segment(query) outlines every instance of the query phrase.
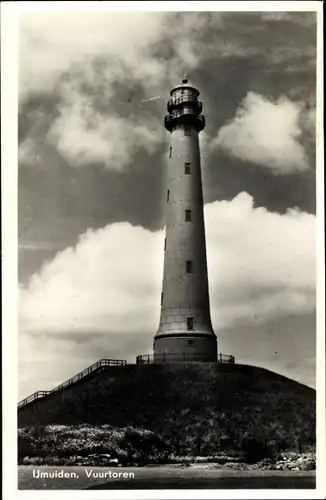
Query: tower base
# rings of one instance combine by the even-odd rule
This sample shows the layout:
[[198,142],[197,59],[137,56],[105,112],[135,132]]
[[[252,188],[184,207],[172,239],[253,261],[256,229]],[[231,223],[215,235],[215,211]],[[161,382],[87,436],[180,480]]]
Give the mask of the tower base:
[[197,335],[177,334],[173,335],[169,334],[156,337],[154,341],[154,362],[183,362],[187,361],[202,362],[217,362],[217,341],[215,335]]

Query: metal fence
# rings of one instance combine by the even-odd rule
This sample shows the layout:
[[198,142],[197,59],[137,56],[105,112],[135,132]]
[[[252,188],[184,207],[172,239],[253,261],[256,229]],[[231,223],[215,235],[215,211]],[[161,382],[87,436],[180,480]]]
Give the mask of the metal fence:
[[18,403],[18,408],[25,406],[35,400],[39,399],[43,399],[51,394],[61,391],[70,386],[74,384],[78,381],[84,378],[91,373],[97,371],[105,370],[108,366],[123,366],[127,364],[126,360],[105,359],[101,359],[85,369],[72,377],[63,383],[59,385],[50,391],[38,391],[29,396]]
[[36,392],[24,399],[18,403],[18,408],[19,408],[28,404],[33,401],[38,399],[42,399],[46,397],[51,391],[38,391]]
[[[202,362],[205,358],[205,354],[195,353],[164,353],[162,354],[156,354],[138,355],[136,358],[136,364],[168,363],[179,362]],[[233,355],[226,355],[219,353],[216,360],[206,360],[211,362],[222,363],[235,364],[235,359]]]
[[[59,392],[81,380],[93,372],[105,370],[107,367],[114,366],[126,366],[127,360],[105,359],[104,358],[99,360],[82,371],[78,373],[66,381],[56,387],[50,391],[38,391],[32,394],[18,403],[18,408],[22,408],[33,401],[46,398],[51,394]],[[170,353],[168,354],[157,354],[154,356],[153,354],[141,355],[137,356],[136,360],[136,364],[168,363],[175,362],[202,362],[205,355],[198,353]],[[220,363],[225,363],[234,364],[235,360],[234,356],[219,353],[215,362]]]
[[235,357],[232,355],[225,355],[221,353],[219,354],[218,355],[217,362],[220,363],[224,363],[235,364]]

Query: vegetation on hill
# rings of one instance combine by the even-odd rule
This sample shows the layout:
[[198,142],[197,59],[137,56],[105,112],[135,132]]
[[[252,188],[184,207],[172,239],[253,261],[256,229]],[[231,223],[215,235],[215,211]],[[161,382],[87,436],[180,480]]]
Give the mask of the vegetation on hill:
[[126,428],[118,428],[108,425],[95,426],[82,424],[75,426],[53,425],[22,428],[18,430],[18,464],[25,464],[28,456],[27,464],[34,461],[30,459],[36,458],[36,463],[41,463],[43,458],[47,465],[59,463],[65,464],[76,463],[76,458],[81,459],[90,456],[108,462],[108,459],[118,459],[119,463],[131,464],[137,461],[141,463],[163,459],[171,452],[171,448],[154,432],[142,429]]
[[165,441],[154,432],[142,429],[126,428],[116,428],[109,425],[88,425],[83,424],[67,426],[59,425],[38,426],[19,429],[18,434],[18,465],[39,465],[124,466],[156,464],[176,464],[184,466],[189,466],[194,463],[212,463],[216,467],[236,469],[252,468],[293,470],[315,470],[315,456],[314,452],[301,455],[297,453],[287,453],[275,454],[263,459],[258,455],[248,464],[246,449],[233,453],[218,452],[209,456],[196,456],[192,455],[180,456],[173,453],[173,445]]
[[[157,453],[172,453],[176,455],[207,456],[222,452],[238,452],[244,454],[247,462],[254,462],[265,457],[269,457],[286,450],[305,450],[313,448],[315,443],[315,390],[262,368],[240,365],[220,365],[205,363],[176,364],[139,366],[129,365],[98,374],[93,378],[43,400],[38,401],[18,411],[19,426],[24,427],[57,424],[75,426],[88,424],[102,429],[109,437],[105,438],[127,452],[131,445],[120,440],[132,435],[137,446],[154,446]],[[19,450],[29,446],[28,429],[24,429],[19,438]],[[141,432],[145,433],[140,439]]]

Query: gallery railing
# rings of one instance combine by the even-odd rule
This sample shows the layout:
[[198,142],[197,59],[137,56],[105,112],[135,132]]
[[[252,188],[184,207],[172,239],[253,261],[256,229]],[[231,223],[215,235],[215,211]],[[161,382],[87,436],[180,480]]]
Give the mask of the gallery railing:
[[[142,355],[138,355],[136,359],[136,364],[149,364],[156,363],[191,362],[202,362],[204,358],[204,355],[200,353],[165,353],[153,355],[153,354]],[[215,362],[222,363],[235,364],[235,359],[233,355],[226,355],[219,353]]]
[[197,110],[197,114],[200,114],[202,111],[202,102],[198,100],[196,96],[191,94],[187,94],[189,95],[180,96],[179,98],[173,98],[168,101],[167,105],[167,109],[170,114],[176,106],[177,107],[185,103],[188,103],[192,105],[196,105],[193,107]]
[[101,359],[85,369],[72,377],[63,383],[59,385],[50,391],[38,391],[32,394],[18,403],[18,408],[25,406],[35,400],[39,399],[43,399],[54,393],[59,392],[64,389],[74,384],[78,381],[84,378],[91,373],[97,371],[105,370],[108,366],[123,366],[127,364],[127,360],[105,359]]

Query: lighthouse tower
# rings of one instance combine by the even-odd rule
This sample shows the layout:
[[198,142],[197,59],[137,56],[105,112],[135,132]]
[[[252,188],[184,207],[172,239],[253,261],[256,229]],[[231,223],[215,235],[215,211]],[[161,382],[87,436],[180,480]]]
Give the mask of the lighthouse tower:
[[190,85],[186,78],[170,92],[171,97],[167,105],[168,114],[165,118],[165,128],[171,133],[167,163],[166,208],[166,231],[164,247],[164,270],[161,300],[161,311],[159,327],[154,339],[154,362],[166,361],[175,362],[189,361],[210,362],[217,360],[217,340],[211,324],[207,267],[200,154],[198,133],[205,128],[205,117],[201,115],[202,104],[198,99],[199,91]]

